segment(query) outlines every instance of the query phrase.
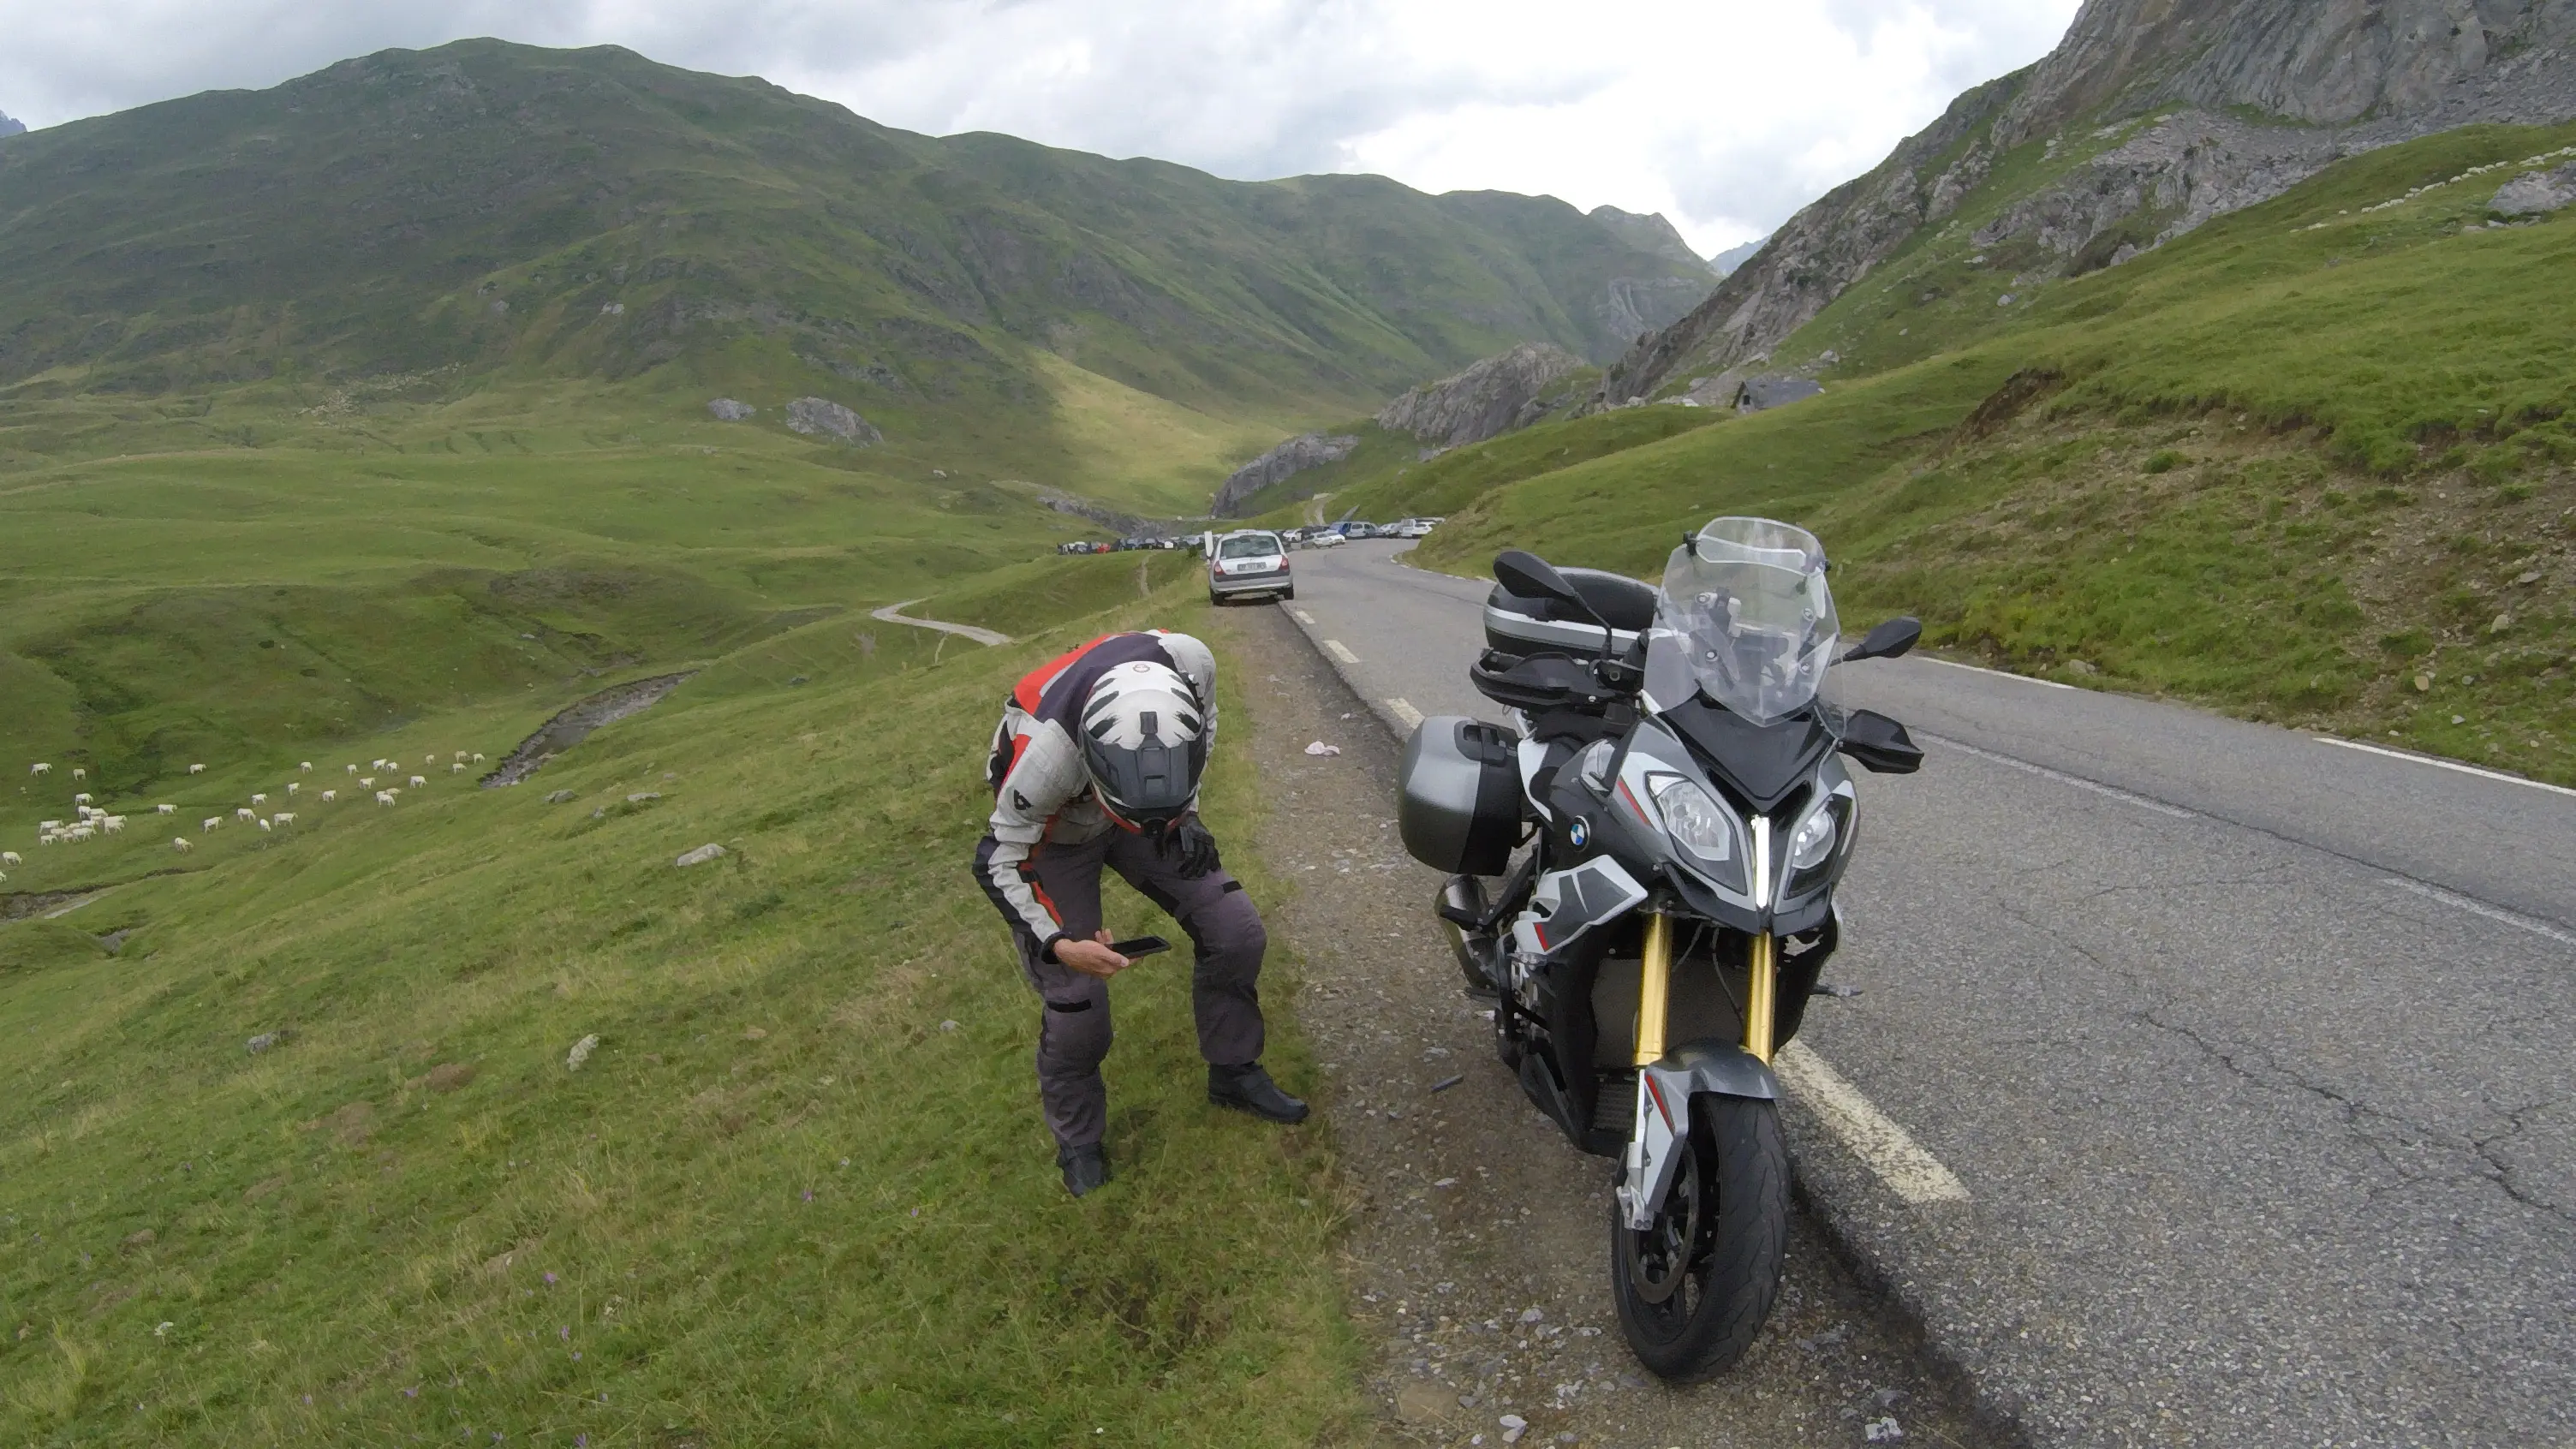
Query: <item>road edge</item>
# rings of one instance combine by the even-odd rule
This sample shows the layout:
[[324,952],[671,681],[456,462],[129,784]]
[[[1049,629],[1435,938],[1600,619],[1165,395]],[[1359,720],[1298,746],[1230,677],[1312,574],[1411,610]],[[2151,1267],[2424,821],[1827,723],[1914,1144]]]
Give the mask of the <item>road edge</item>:
[[[1893,1328],[1970,1408],[1974,1425],[1992,1449],[2035,1449],[2018,1394],[1985,1383],[1962,1351],[1947,1343],[1933,1327],[1932,1304],[1903,1268],[1897,1254],[1873,1241],[1872,1225],[1884,1226],[1909,1209],[1872,1179],[1866,1167],[1839,1145],[1811,1109],[1794,1098],[1785,1098],[1783,1114],[1792,1120],[1791,1187],[1795,1201],[1814,1219],[1828,1247],[1857,1284],[1887,1307]],[[1328,648],[1320,627],[1287,600],[1272,605],[1280,608],[1347,692],[1400,743],[1409,737],[1412,727],[1393,712],[1388,701],[1373,699]]]

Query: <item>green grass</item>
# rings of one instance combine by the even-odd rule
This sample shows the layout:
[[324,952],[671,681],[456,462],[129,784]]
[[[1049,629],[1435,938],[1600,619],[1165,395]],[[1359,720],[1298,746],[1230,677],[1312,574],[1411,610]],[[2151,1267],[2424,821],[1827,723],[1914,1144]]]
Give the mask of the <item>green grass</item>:
[[1905,611],[1925,617],[1932,641],[2092,685],[2169,692],[2270,719],[2385,737],[2555,779],[2576,779],[2576,723],[2567,693],[2576,647],[2563,561],[2576,494],[2576,292],[2553,284],[2576,264],[2576,224],[2469,230],[2512,167],[2450,182],[2470,168],[2552,152],[2576,140],[2571,128],[2473,128],[2344,162],[2274,202],[2227,217],[2134,262],[2066,284],[1951,352],[1835,380],[1824,397],[1511,483],[1465,507],[1418,551],[1424,562],[1475,573],[1501,545],[1529,546],[1563,562],[1656,573],[1680,531],[1724,513],[1765,513],[1814,526],[1840,561],[1837,595],[1854,616]]
[[[1326,1140],[1219,1118],[1201,1099],[1184,967],[1121,980],[1111,1189],[1078,1205],[1062,1196],[1028,1078],[1035,1016],[996,921],[963,869],[984,810],[978,720],[1046,646],[961,651],[894,629],[864,652],[818,639],[836,621],[774,638],[709,671],[654,710],[599,732],[521,788],[485,792],[442,776],[392,810],[346,804],[272,837],[221,831],[175,875],[135,879],[62,921],[0,925],[0,1029],[8,1086],[0,1123],[0,1434],[24,1444],[411,1442],[1058,1444],[1112,1431],[1146,1443],[1312,1443],[1353,1422],[1356,1348],[1339,1315]],[[535,722],[530,711],[428,721],[369,748],[484,747]],[[1260,804],[1248,760],[1227,751],[1211,777],[1211,817],[1237,836]],[[1292,1083],[1311,1070],[1283,1012],[1270,1059]],[[1152,908],[1113,889],[1116,928],[1153,929]],[[1153,618],[1187,626],[1197,607],[1178,589],[1152,601]],[[819,660],[841,671],[791,687],[761,674]],[[672,857],[709,841],[731,853],[683,872]],[[1272,995],[1287,1001],[1295,963],[1278,950]],[[593,1034],[599,1044],[577,1072],[566,1053]],[[1246,861],[1265,903],[1280,886]]]
[[1206,568],[1198,555],[1188,550],[1156,551],[1042,558],[996,570],[933,595],[906,611],[911,616],[982,626],[1016,636],[1033,636],[1082,625],[1077,623],[1175,584],[1200,584]]

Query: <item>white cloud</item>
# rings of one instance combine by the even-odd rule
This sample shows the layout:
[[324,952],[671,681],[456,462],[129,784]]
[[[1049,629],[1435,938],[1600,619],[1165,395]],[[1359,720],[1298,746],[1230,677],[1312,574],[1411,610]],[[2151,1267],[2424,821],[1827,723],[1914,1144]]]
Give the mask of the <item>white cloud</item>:
[[1152,155],[1246,179],[1325,170],[1374,170],[1429,190],[1488,188],[1554,194],[1578,205],[1665,212],[1705,252],[1764,233],[1809,199],[1869,167],[1966,87],[2037,59],[2066,27],[2078,0],[1622,0],[1585,7],[1545,0],[1052,0],[462,0],[436,6],[271,0],[0,0],[0,109],[40,126],[209,88],[268,85],[350,55],[487,33],[544,45],[621,44],[676,66],[765,77],[895,126],[938,134],[983,128],[1110,155]]

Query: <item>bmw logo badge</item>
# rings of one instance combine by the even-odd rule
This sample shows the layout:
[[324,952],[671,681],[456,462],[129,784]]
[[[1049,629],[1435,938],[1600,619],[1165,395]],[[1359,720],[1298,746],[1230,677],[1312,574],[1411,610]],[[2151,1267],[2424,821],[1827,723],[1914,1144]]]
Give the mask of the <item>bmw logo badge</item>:
[[1588,825],[1583,819],[1577,818],[1569,825],[1569,836],[1572,846],[1579,850],[1587,847],[1589,835]]

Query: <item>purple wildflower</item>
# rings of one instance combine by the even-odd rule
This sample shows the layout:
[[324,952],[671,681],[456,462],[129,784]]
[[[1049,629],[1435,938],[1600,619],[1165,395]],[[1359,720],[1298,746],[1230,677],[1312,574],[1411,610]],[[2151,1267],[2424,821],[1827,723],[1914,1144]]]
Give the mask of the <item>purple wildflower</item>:
[[804,1201],[809,1203],[813,1201],[815,1195],[811,1189],[806,1189],[802,1195]]
[[314,1401],[312,1395],[308,1394],[302,1396],[302,1401],[304,1405],[311,1406]]
[[559,1338],[568,1341],[569,1337],[569,1330],[568,1326],[559,1326]]
[[543,1281],[549,1285],[552,1285],[558,1282],[557,1275],[551,1271],[546,1271],[543,1276]]
[[418,1386],[405,1388],[402,1392],[406,1398],[417,1398],[419,1393]]

